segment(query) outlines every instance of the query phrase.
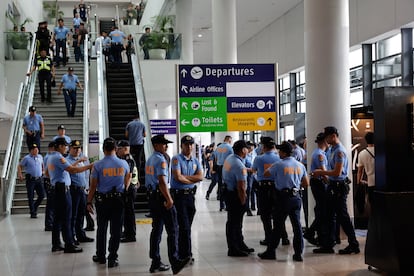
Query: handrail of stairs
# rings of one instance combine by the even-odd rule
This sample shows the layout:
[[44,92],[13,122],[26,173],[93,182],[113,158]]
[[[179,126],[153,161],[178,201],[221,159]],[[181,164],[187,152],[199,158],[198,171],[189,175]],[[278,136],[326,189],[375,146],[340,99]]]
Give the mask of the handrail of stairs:
[[[96,53],[97,55],[97,69],[98,91],[98,114],[99,118],[98,119],[99,125],[98,129],[99,133],[99,147],[101,150],[103,143],[104,139],[109,136],[108,124],[108,115],[107,98],[106,75],[105,56],[102,50],[102,43],[98,43],[94,45],[97,47]],[[99,151],[99,159],[104,158],[103,151]]]
[[[84,87],[83,94],[84,92],[83,111],[83,145],[83,155],[88,156],[89,133],[89,60],[88,43],[84,43]],[[86,34],[85,41],[89,41],[89,36],[87,35]]]
[[[34,73],[26,77],[24,82],[21,83],[16,104],[16,107],[11,127],[3,168],[1,176],[1,180],[2,190],[6,192],[2,196],[6,199],[2,201],[6,204],[1,208],[7,212],[5,213],[10,213],[16,181],[17,171],[17,165],[20,159],[21,148],[24,132],[22,127],[23,123],[23,119],[32,103],[36,80],[37,78],[37,70]],[[33,65],[34,61],[36,46],[36,36],[34,35],[32,42],[29,60],[26,72],[29,72]]]
[[[135,86],[137,102],[140,119],[147,127],[146,131],[147,133],[145,140],[144,147],[144,151],[146,158],[150,157],[153,152],[153,149],[151,141],[151,136],[150,121],[148,116],[148,112],[146,98],[145,96],[139,59],[137,54],[131,54],[131,59]],[[140,48],[137,37],[136,35],[133,35],[134,46],[135,50]]]

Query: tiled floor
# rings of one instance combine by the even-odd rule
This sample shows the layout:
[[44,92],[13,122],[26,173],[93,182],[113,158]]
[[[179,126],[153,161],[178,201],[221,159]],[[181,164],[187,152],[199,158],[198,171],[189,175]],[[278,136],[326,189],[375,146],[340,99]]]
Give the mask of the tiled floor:
[[[198,190],[197,199],[197,212],[193,226],[193,253],[196,260],[194,264],[183,269],[180,275],[230,275],[234,276],[251,275],[332,275],[336,276],[347,275],[379,275],[369,271],[364,263],[364,256],[363,251],[365,240],[362,236],[358,238],[361,244],[361,254],[348,256],[330,255],[314,255],[311,250],[315,247],[305,243],[304,263],[295,263],[291,261],[293,251],[291,246],[281,246],[277,251],[277,261],[261,261],[256,254],[243,258],[235,258],[227,257],[225,234],[226,213],[218,211],[218,201],[213,197],[208,201],[203,198],[209,183],[205,182]],[[109,269],[102,265],[98,265],[92,262],[91,258],[95,251],[95,243],[83,244],[84,253],[77,254],[51,253],[51,232],[43,232],[43,214],[36,220],[30,219],[28,215],[12,215],[0,220],[0,276],[17,275],[39,276],[44,275],[148,275],[150,261],[148,254],[150,224],[137,224],[137,243],[121,244],[119,252],[119,267]],[[255,248],[256,252],[261,252],[266,248],[259,245],[259,240],[263,238],[263,232],[259,216],[245,217],[243,230],[247,245]],[[162,239],[162,257],[164,262],[168,263],[166,244],[166,237]],[[170,270],[153,275],[162,275],[173,274]],[[292,241],[291,227],[288,221],[287,226]],[[344,247],[346,243],[345,239],[340,247]],[[88,232],[91,237],[96,234]]]

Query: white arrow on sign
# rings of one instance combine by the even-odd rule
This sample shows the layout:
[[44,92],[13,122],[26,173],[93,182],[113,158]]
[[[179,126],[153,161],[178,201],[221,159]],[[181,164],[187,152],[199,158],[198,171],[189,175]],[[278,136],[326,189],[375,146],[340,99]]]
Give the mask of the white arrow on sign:
[[182,108],[186,109],[187,111],[188,109],[188,103],[187,102],[183,102],[182,104]]
[[187,74],[188,73],[186,69],[182,69],[181,72],[182,77],[185,78]]
[[188,87],[184,85],[182,85],[181,90],[182,91],[186,93],[187,95],[188,93]]
[[181,121],[181,123],[184,127],[185,126],[190,123],[190,122],[184,119]]
[[270,100],[269,99],[266,103],[267,106],[268,104],[268,108],[271,109],[271,108],[273,104],[274,103]]

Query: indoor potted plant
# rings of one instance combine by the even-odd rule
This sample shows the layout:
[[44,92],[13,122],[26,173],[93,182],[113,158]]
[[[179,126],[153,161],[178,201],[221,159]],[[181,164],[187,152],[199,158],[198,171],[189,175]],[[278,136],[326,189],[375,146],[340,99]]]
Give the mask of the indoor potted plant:
[[169,50],[169,37],[170,33],[167,32],[167,29],[173,28],[174,22],[174,16],[170,15],[159,15],[154,18],[154,27],[152,32],[148,36],[145,42],[146,46],[148,50],[150,59],[165,59],[167,51]]
[[13,16],[6,12],[6,17],[10,20],[13,25],[13,30],[7,33],[7,40],[12,49],[12,55],[14,60],[24,60],[28,59],[29,55],[29,49],[28,49],[30,38],[30,34],[26,32],[19,32],[19,29],[23,28],[25,24],[33,21],[29,18],[27,18],[20,24],[17,19]]

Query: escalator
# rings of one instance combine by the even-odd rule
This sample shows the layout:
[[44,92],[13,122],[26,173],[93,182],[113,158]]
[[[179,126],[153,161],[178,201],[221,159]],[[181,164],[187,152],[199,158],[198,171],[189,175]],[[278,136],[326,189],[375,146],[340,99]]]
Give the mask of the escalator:
[[[122,63],[119,69],[117,68],[111,68],[110,64],[107,64],[106,69],[107,106],[108,116],[108,128],[109,136],[117,140],[125,139],[125,128],[128,122],[130,122],[138,112],[138,108],[135,84],[132,65],[128,63]],[[139,169],[139,181],[141,186],[138,190],[135,206],[135,210],[140,211],[145,211],[148,209],[147,204],[147,200],[145,186],[145,157],[144,155]]]

